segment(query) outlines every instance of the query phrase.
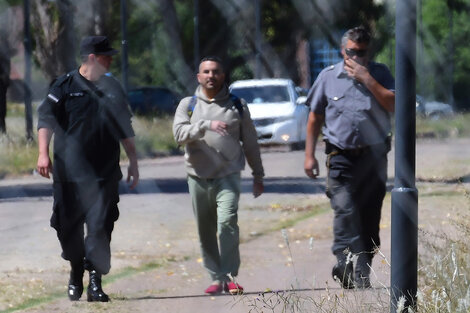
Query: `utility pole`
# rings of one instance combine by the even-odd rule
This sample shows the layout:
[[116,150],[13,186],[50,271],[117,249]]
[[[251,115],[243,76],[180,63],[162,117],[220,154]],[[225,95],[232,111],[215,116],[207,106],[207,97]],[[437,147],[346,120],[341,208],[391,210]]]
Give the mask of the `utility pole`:
[[449,66],[449,72],[448,97],[449,104],[453,107],[454,107],[453,83],[454,79],[453,80],[454,72],[454,51],[453,28],[453,23],[454,1],[456,0],[448,0],[448,4],[449,10],[448,14],[449,16],[449,40],[448,44],[449,48],[449,59],[450,57]]
[[261,8],[260,1],[262,0],[254,0],[255,6],[255,58],[255,78],[259,79],[260,77],[261,79]]
[[396,92],[395,123],[396,129],[395,152],[395,180],[392,192],[391,251],[391,301],[390,312],[395,313],[399,299],[405,298],[405,312],[416,312],[417,274],[418,228],[418,192],[415,186],[416,114],[415,104],[416,92],[416,0],[396,0],[396,7]]
[[422,95],[424,94],[424,74],[423,76],[424,70],[424,43],[423,20],[422,16],[423,4],[424,0],[418,0],[418,7],[417,40],[418,44],[417,45],[417,66],[416,64],[417,71],[417,75],[419,83],[418,93]]
[[128,52],[127,29],[127,5],[126,0],[121,0],[121,30],[122,42],[121,40],[122,48],[121,54],[122,62],[121,66],[122,74],[122,83],[124,90],[127,96],[128,88]]
[[194,18],[193,16],[194,24],[194,67],[196,72],[198,72],[198,68],[200,60],[200,56],[199,37],[199,2],[198,0],[194,0]]
[[33,137],[32,105],[31,78],[31,45],[30,22],[30,4],[29,0],[24,0],[24,6],[23,10],[24,16],[24,57],[25,61],[24,84],[24,91],[25,113],[26,134],[26,138],[31,141]]

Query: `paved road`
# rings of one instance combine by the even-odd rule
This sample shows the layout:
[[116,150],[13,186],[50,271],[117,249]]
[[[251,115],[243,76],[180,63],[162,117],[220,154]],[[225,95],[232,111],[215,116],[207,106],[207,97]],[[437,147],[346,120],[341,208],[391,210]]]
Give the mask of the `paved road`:
[[[241,199],[240,222],[243,242],[241,246],[242,266],[239,278],[249,294],[244,298],[218,297],[211,299],[200,294],[209,281],[199,262],[199,248],[185,179],[182,156],[141,162],[141,184],[135,192],[130,192],[125,184],[121,184],[120,218],[112,235],[113,267],[110,277],[115,273],[123,273],[127,267],[138,268],[151,262],[162,263],[151,270],[142,270],[142,274],[123,276],[109,283],[106,288],[116,300],[103,310],[117,312],[223,312],[248,312],[257,293],[266,289],[276,290],[293,287],[302,289],[331,287],[330,292],[335,293],[336,284],[330,279],[330,270],[334,260],[329,251],[331,239],[331,214],[327,212],[287,226],[290,245],[288,246],[278,230],[272,231],[313,203],[323,205],[328,202],[324,195],[324,167],[318,180],[308,180],[303,173],[303,153],[268,149],[262,155],[267,175],[265,195],[255,200],[250,194],[251,182],[249,169],[243,172],[243,193]],[[40,177],[32,176],[0,181],[0,256],[0,288],[25,282],[24,290],[38,297],[48,292],[63,290],[67,279],[68,266],[59,256],[60,248],[54,232],[48,225],[52,202],[50,182]],[[424,180],[435,180],[469,176],[469,139],[444,142],[420,142],[417,148],[417,174]],[[31,309],[27,312],[75,312],[96,310],[84,302],[73,305],[61,297],[57,300]],[[373,264],[378,276],[374,281],[375,286],[381,286],[380,282],[387,282],[386,261]],[[389,227],[382,230],[383,254],[389,258]],[[11,301],[0,296],[0,311],[25,296],[15,293]],[[393,176],[393,151],[388,173]],[[388,215],[384,214],[383,225],[389,225]],[[324,156],[319,152],[320,163],[324,164]],[[384,206],[384,211],[389,212],[389,203]],[[460,164],[457,169],[449,164]],[[389,190],[393,184],[389,179]],[[310,238],[314,238],[313,246]]]

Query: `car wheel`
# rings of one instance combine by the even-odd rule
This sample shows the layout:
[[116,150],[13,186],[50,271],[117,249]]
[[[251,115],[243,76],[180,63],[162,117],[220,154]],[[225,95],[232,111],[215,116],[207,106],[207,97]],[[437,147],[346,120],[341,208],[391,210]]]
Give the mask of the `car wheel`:
[[299,141],[300,142],[296,142],[289,144],[289,150],[292,151],[297,151],[304,150],[305,148],[305,142]]
[[429,114],[429,119],[435,121],[440,120],[442,118],[442,114],[438,112],[433,112]]
[[302,133],[302,128],[300,122],[297,126],[297,141],[289,145],[290,151],[296,151],[305,149],[305,141],[302,140],[301,131]]

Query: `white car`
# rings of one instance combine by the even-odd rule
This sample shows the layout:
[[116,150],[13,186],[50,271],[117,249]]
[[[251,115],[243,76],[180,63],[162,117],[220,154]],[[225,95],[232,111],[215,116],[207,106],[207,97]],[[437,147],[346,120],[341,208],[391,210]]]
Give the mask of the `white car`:
[[438,120],[442,118],[446,118],[454,116],[454,111],[451,105],[442,102],[432,101],[426,102],[421,96],[417,95],[416,98],[416,111],[420,116],[428,118],[434,120]]
[[299,149],[304,145],[306,133],[306,126],[309,112],[309,108],[305,105],[306,97],[298,95],[296,88],[292,80],[288,79],[261,79],[257,80],[239,80],[231,84],[229,88],[231,93],[246,101],[258,135],[258,142],[263,145],[278,144],[287,144],[293,149]]

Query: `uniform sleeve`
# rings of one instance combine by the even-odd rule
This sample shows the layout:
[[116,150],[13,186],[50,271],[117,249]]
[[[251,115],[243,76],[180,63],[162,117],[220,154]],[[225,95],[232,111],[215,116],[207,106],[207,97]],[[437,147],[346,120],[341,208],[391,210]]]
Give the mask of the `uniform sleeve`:
[[325,77],[324,72],[321,72],[315,81],[313,85],[309,91],[307,96],[307,100],[306,105],[310,106],[310,110],[314,113],[318,114],[323,115],[325,114],[325,110],[327,103],[325,92]]
[[252,170],[252,174],[256,180],[261,181],[264,176],[264,170],[261,158],[259,145],[257,141],[258,136],[255,128],[248,108],[245,101],[242,99],[243,109],[243,113],[241,129],[241,135],[242,147],[247,161],[249,165]]
[[394,78],[391,73],[389,69],[384,64],[383,67],[383,81],[379,83],[386,88],[390,90],[395,91],[395,82]]
[[38,116],[38,120],[37,129],[46,128],[50,129],[54,131],[58,125],[56,113],[56,109],[60,104],[63,97],[60,88],[56,84],[52,84],[49,90],[47,95],[43,101],[38,107],[37,110]]
[[173,132],[175,141],[180,145],[197,140],[203,137],[205,133],[210,127],[210,120],[199,120],[192,124],[190,117],[188,113],[188,108],[192,97],[186,97],[180,101],[175,113],[173,124]]

